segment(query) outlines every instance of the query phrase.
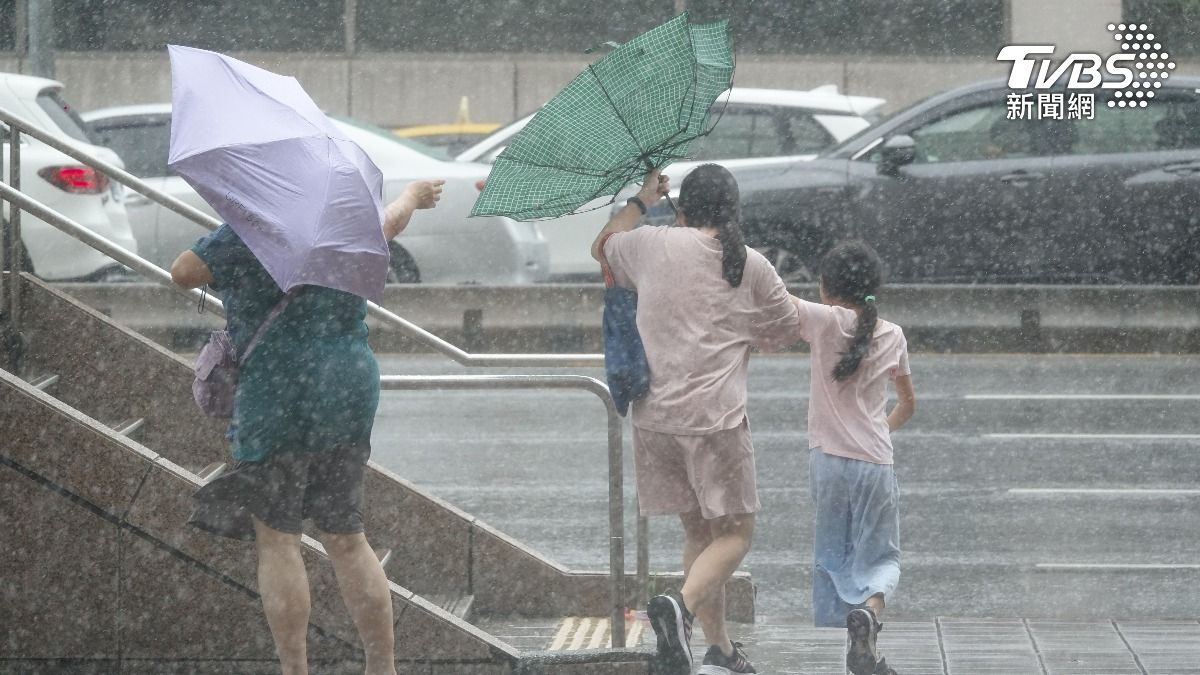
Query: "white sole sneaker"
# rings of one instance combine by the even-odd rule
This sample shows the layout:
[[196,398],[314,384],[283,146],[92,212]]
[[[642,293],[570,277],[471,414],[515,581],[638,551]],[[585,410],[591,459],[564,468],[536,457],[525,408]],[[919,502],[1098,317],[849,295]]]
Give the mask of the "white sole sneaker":
[[669,595],[657,595],[648,602],[647,614],[658,639],[658,654],[664,656],[679,664],[691,666],[693,662],[688,636],[686,632],[682,609],[677,601]]

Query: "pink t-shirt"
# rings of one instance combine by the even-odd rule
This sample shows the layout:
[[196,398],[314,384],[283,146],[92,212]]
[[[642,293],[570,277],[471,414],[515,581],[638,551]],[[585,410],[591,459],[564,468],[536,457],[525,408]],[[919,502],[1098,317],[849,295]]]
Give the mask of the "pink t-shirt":
[[800,336],[811,347],[811,383],[808,420],[809,447],[819,447],[828,454],[882,464],[893,464],[893,449],[887,421],[887,385],[895,377],[911,374],[905,337],[899,325],[878,319],[871,347],[856,372],[843,382],[834,381],[832,370],[850,343],[858,317],[854,310],[804,301],[799,301]]
[[766,258],[749,248],[741,285],[734,288],[721,276],[721,242],[692,227],[643,227],[608,238],[604,250],[618,285],[638,291],[637,325],[645,348],[651,376],[648,395],[632,404],[632,423],[642,429],[678,435],[702,435],[739,426],[746,415],[747,371],[751,345],[764,350],[780,349],[798,340],[798,311],[781,279]]

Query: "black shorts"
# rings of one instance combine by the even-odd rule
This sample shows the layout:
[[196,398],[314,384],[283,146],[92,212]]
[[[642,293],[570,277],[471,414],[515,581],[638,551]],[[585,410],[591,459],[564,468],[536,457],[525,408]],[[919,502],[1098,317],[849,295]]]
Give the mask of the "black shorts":
[[326,451],[276,453],[259,462],[240,462],[200,488],[194,496],[194,509],[188,524],[217,535],[244,540],[255,539],[252,515],[273,529],[286,533],[301,534],[303,520],[311,519],[319,531],[332,534],[351,534],[363,532],[364,474],[371,450],[369,441]]

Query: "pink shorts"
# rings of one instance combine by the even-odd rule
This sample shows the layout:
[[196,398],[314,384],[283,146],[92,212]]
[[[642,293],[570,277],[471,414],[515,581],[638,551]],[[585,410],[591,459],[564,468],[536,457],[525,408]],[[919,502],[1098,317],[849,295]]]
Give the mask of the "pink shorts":
[[739,427],[703,435],[673,435],[633,427],[633,443],[640,512],[644,516],[690,513],[699,508],[704,519],[711,519],[727,515],[754,513],[760,509],[756,486],[755,464],[748,421],[744,420]]

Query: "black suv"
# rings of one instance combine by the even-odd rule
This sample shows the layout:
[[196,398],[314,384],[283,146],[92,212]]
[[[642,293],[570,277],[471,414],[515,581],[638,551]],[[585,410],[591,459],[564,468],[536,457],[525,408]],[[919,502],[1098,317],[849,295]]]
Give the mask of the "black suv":
[[874,245],[889,266],[889,282],[1195,284],[1200,276],[1200,78],[1175,76],[1163,81],[1145,108],[1109,108],[1109,92],[1095,91],[1094,119],[1009,119],[1008,89],[1004,80],[979,83],[936,95],[888,118],[811,161],[800,161],[782,168],[738,168],[747,243],[766,253],[786,280],[811,281],[816,261],[836,240],[858,236]]

